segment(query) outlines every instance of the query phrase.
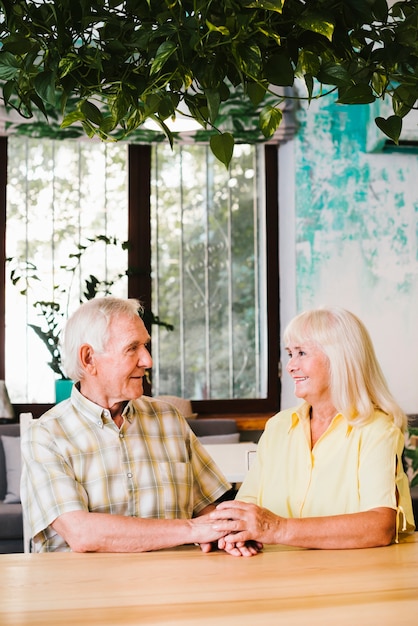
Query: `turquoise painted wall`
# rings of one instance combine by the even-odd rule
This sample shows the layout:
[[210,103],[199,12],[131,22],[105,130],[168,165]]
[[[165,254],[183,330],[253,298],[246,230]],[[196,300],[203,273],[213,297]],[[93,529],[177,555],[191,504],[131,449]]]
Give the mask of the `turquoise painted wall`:
[[379,136],[373,120],[378,113],[375,106],[343,106],[335,104],[333,96],[300,107],[297,113],[299,129],[294,142],[295,160],[295,205],[296,305],[298,311],[326,304],[337,304],[348,308],[360,316],[370,331],[383,369],[393,392],[406,411],[418,413],[418,151],[369,151],[370,136]]

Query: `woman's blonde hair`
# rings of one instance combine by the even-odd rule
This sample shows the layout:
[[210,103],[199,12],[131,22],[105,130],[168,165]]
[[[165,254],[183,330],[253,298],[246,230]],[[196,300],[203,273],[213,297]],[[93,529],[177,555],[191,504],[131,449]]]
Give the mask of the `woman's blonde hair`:
[[395,424],[405,431],[407,424],[407,417],[392,396],[377,359],[370,336],[364,325],[353,313],[338,307],[324,307],[318,309],[306,311],[295,317],[289,324],[284,333],[284,339],[286,346],[290,343],[300,345],[309,341],[314,342],[329,359],[331,392],[334,405],[346,418],[350,423],[363,424],[372,419],[375,409],[379,409],[392,417]]

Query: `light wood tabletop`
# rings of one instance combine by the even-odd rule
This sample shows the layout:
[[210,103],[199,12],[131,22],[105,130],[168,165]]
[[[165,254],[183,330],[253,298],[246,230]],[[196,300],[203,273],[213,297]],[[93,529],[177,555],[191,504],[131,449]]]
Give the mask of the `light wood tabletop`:
[[203,554],[194,546],[141,554],[83,554],[65,553],[0,555],[0,625],[72,626],[76,624],[113,626],[138,624],[179,625],[299,625],[305,626],[331,624],[356,626],[416,623],[418,607],[418,532],[399,544],[383,548],[338,551],[302,550],[276,546],[266,546],[263,553],[251,558],[237,558],[218,552]]

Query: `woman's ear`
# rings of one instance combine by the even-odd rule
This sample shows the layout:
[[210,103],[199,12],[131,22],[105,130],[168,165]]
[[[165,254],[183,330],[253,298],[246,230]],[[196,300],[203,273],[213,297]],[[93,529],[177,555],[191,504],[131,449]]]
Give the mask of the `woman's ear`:
[[83,344],[79,350],[79,355],[80,363],[82,367],[87,373],[92,374],[96,374],[96,363],[94,350],[91,345],[87,344]]

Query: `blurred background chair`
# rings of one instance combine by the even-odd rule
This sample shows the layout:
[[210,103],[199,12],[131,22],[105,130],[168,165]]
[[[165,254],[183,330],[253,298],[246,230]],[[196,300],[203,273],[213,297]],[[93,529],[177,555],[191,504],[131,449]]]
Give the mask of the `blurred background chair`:
[[207,444],[238,443],[240,439],[240,434],[235,420],[224,418],[196,418],[187,420],[190,427],[202,443]]
[[235,419],[199,418],[197,413],[193,413],[191,400],[175,396],[167,395],[156,396],[156,399],[168,402],[176,407],[182,415],[186,418],[189,425],[192,430],[202,443],[214,444],[229,443],[237,443],[240,439],[240,435]]
[[192,413],[192,404],[190,399],[169,395],[159,395],[154,399],[165,401],[175,406],[178,410],[186,419],[193,418],[197,417],[197,413]]

